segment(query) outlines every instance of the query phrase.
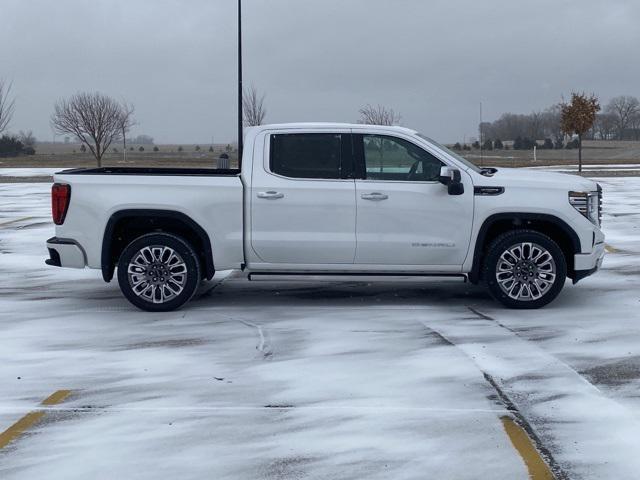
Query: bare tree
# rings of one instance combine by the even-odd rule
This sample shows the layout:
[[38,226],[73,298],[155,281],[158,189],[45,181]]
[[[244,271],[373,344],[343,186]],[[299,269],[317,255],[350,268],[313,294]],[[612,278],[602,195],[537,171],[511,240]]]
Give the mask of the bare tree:
[[11,83],[7,83],[2,79],[0,79],[0,134],[2,134],[6,129],[13,116],[15,104],[15,99],[11,99],[10,96],[12,85]]
[[122,105],[112,98],[103,94],[97,93],[78,93],[67,99],[61,99],[55,105],[51,120],[52,127],[58,134],[70,134],[87,147],[97,160],[98,167],[102,166],[102,157],[112,143],[121,138],[125,113]]
[[559,142],[561,145],[564,136],[561,125],[561,109],[559,105],[555,105],[546,109],[543,113],[543,127],[545,136],[554,139],[557,145]]
[[637,97],[629,96],[619,96],[610,100],[605,109],[605,112],[615,115],[616,128],[618,132],[618,140],[624,140],[625,131],[628,127],[631,120],[636,114],[640,113],[640,102]]
[[640,111],[636,113],[630,118],[629,125],[632,131],[634,140],[640,140]]
[[243,90],[243,109],[245,125],[250,126],[257,126],[262,124],[266,116],[267,111],[264,106],[265,94],[260,95],[254,85]]
[[597,97],[593,94],[589,96],[583,93],[579,93],[573,92],[571,98],[571,103],[561,103],[561,118],[562,130],[569,135],[578,134],[579,150],[579,172],[582,172],[582,136],[592,128],[596,119],[597,112],[601,110]]
[[126,163],[127,148],[126,147],[126,135],[130,130],[136,123],[133,117],[134,111],[135,113],[135,108],[133,104],[130,104],[123,100],[121,104],[121,110],[120,129],[122,137],[123,143],[123,159]]
[[535,141],[541,139],[543,139],[544,135],[543,128],[543,113],[539,111],[534,111],[529,115],[528,136],[529,138]]
[[373,106],[369,104],[359,110],[360,118],[358,122],[362,124],[391,126],[399,124],[401,120],[401,116],[392,109],[381,105]]
[[[392,109],[381,105],[373,106],[369,104],[359,110],[360,116],[358,123],[372,125],[381,125],[386,126],[397,125],[400,121],[401,117]],[[382,172],[384,167],[384,160],[385,146],[388,142],[382,137],[370,139],[370,147],[377,150],[379,158],[379,164],[380,172]]]
[[31,130],[26,131],[26,132],[21,130],[18,135],[18,137],[21,143],[26,147],[34,148],[36,144],[37,141]]
[[596,121],[594,125],[595,132],[597,133],[597,137],[601,140],[609,140],[612,136],[616,129],[616,115],[609,113],[601,113],[596,116]]

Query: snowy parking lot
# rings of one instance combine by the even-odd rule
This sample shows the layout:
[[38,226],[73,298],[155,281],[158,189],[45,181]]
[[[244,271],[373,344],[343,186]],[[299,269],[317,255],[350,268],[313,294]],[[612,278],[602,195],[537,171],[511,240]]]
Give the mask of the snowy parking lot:
[[[406,280],[398,282],[249,282],[240,274],[217,276],[196,299],[179,312],[151,314],[135,310],[121,295],[116,283],[104,284],[98,271],[47,268],[44,241],[54,235],[49,210],[49,185],[45,183],[0,184],[0,433],[34,410],[46,414],[0,450],[1,479],[201,479],[418,479],[527,479],[529,468],[505,428],[505,419],[514,419],[527,433],[558,478],[595,479],[636,479],[640,467],[640,177],[599,179],[604,189],[604,225],[608,252],[602,271],[574,286],[569,282],[557,300],[540,311],[511,311],[492,301],[484,289],[457,281]],[[39,405],[51,393],[69,390],[69,395],[54,405]]]

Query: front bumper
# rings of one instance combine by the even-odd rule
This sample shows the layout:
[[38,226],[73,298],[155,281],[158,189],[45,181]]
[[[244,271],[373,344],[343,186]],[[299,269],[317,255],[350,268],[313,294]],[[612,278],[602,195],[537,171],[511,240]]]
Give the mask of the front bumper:
[[605,246],[604,241],[595,245],[593,251],[587,254],[576,254],[574,257],[574,273],[573,282],[574,284],[586,277],[593,274],[601,267],[605,253]]
[[83,249],[76,241],[68,239],[62,239],[55,237],[53,237],[47,240],[46,245],[49,252],[49,259],[45,260],[46,265],[71,268],[84,268],[86,265],[86,256]]

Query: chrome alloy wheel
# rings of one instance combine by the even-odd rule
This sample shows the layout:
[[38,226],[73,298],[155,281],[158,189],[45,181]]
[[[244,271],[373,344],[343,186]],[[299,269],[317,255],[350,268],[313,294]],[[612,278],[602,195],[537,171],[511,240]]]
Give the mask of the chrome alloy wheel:
[[501,254],[496,266],[496,279],[502,291],[512,299],[520,301],[529,301],[536,300],[544,296],[552,286],[556,278],[556,264],[550,252],[536,243],[519,243],[510,247]]
[[184,290],[187,279],[187,267],[182,257],[172,248],[165,246],[154,245],[141,248],[132,258],[127,268],[129,284],[135,295],[151,303],[165,303],[177,297]]

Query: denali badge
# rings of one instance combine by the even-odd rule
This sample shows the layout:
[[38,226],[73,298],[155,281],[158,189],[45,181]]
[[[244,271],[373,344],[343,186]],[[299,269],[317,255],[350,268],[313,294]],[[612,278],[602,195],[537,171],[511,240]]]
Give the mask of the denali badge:
[[414,247],[432,247],[449,248],[453,248],[455,247],[455,243],[412,243],[411,246]]

